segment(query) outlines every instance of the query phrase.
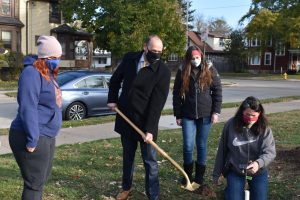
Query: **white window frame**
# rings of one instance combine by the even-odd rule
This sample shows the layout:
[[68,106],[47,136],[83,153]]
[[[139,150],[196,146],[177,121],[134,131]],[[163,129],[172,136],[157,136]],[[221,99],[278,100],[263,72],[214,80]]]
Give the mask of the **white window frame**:
[[[13,38],[12,38],[13,36],[12,31],[8,30],[2,30],[1,33],[1,40],[3,44],[4,48],[10,49],[11,51],[12,47],[12,44],[13,40],[12,42]],[[5,36],[9,36],[7,38],[3,37]],[[9,48],[5,46],[7,46],[8,44]]]
[[[12,15],[12,0],[10,0],[7,2],[3,2],[3,0],[0,0],[0,16],[4,16],[7,17]],[[8,5],[8,10],[5,10],[8,12],[6,13],[3,12],[4,8],[3,7],[7,8]]]
[[[253,54],[250,58],[250,65],[260,65],[261,63],[261,57],[260,53],[257,53]],[[253,62],[256,61],[257,60],[257,62]]]
[[98,60],[98,64],[107,64],[107,57],[99,57]]
[[[264,59],[264,65],[271,65],[272,61],[272,56],[271,52],[265,52]],[[268,58],[269,63],[265,62],[267,61],[267,56],[269,56],[269,60]]]
[[252,39],[250,44],[251,44],[252,47],[255,47],[260,46],[260,41],[256,38],[254,39]]
[[267,40],[266,43],[267,46],[270,47],[272,46],[272,38],[271,38]]
[[220,47],[224,47],[225,45],[225,39],[223,38],[219,38],[219,45]]
[[174,61],[174,62],[178,61],[178,54],[172,53],[171,53],[168,58],[168,61]]
[[285,47],[282,43],[278,43],[276,46],[275,55],[278,56],[285,56]]

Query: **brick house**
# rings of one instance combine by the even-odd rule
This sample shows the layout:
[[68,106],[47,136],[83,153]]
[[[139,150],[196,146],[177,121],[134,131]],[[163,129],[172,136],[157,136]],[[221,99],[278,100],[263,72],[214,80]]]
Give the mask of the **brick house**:
[[257,39],[251,39],[247,41],[247,46],[249,50],[248,66],[250,71],[259,72],[264,72],[281,73],[295,71],[293,72],[299,71],[300,67],[300,48],[291,48],[289,44],[277,43],[275,45],[271,39],[267,42],[265,50],[260,49],[261,45],[261,41]]
[[62,45],[63,50],[62,61],[60,65],[62,67],[75,67],[86,68],[91,66],[92,58],[92,52],[93,46],[92,41],[93,37],[91,34],[81,31],[76,30],[65,24],[62,18],[62,14],[59,8],[59,0],[0,0],[0,38],[5,48],[12,51],[20,52],[24,55],[37,53],[37,40],[40,35],[52,35],[56,37]]

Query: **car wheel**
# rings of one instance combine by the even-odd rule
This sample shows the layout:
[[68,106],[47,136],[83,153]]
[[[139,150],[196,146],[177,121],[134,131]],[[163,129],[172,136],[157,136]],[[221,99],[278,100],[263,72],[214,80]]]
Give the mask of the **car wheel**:
[[71,104],[70,104],[67,109],[66,112],[66,119],[69,120],[80,120],[85,118],[86,116],[86,109],[85,105],[79,102],[75,102]]

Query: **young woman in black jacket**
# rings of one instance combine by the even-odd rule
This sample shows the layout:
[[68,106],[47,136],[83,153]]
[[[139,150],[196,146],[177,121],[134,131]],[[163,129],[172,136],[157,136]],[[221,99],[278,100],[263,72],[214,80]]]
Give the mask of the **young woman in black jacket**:
[[[212,123],[216,123],[218,121],[218,117],[221,111],[222,95],[222,89],[219,75],[216,69],[212,66],[203,61],[203,55],[200,49],[195,46],[192,46],[187,49],[183,63],[179,68],[176,76],[173,91],[173,109],[177,124],[182,126],[183,142],[183,149],[184,169],[190,179],[192,179],[193,167],[193,153],[195,142],[196,140],[197,152],[197,156],[195,164],[196,168],[195,178],[194,181],[199,184],[203,184],[203,177],[205,172],[207,148],[207,139]],[[181,184],[186,184],[185,179],[183,179]]]

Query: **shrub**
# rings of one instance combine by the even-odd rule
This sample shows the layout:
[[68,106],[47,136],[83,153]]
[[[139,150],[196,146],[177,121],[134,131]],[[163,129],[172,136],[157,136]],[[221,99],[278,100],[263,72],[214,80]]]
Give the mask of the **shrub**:
[[17,80],[22,70],[23,66],[23,54],[19,52],[15,52],[11,51],[10,52],[4,55],[0,55],[0,67],[2,67],[1,72],[1,79],[6,81],[11,80]]

